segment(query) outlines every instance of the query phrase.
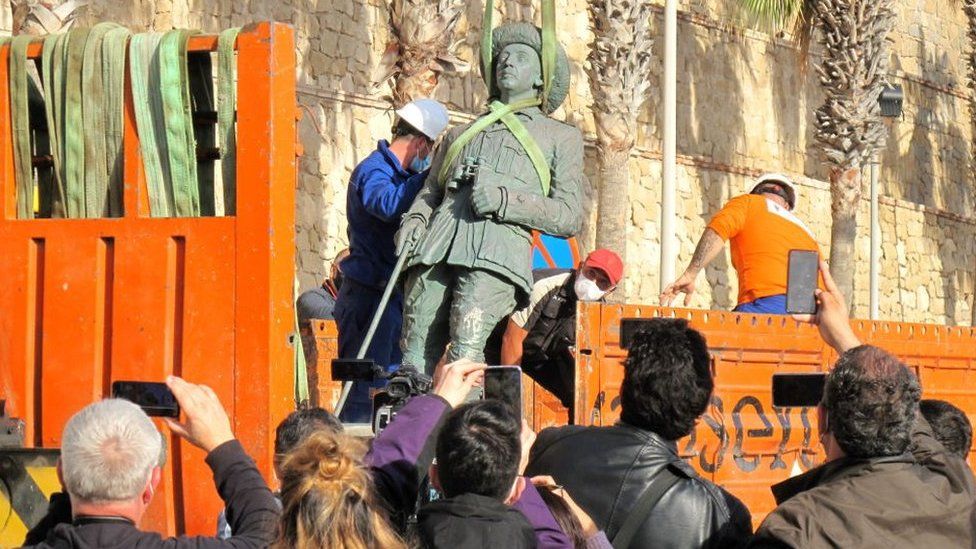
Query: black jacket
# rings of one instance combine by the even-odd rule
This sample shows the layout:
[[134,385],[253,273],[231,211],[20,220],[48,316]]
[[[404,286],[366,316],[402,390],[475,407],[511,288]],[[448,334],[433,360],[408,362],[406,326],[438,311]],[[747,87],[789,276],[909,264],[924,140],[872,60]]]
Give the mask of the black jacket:
[[[206,461],[213,471],[215,484],[227,508],[227,519],[234,533],[233,537],[223,540],[211,537],[183,537],[164,539],[158,533],[140,531],[136,526],[124,519],[84,521],[57,524],[43,536],[44,541],[29,547],[59,549],[131,548],[136,549],[176,549],[265,548],[274,540],[280,511],[275,499],[253,462],[246,454],[238,441],[234,440],[223,444],[208,454]],[[54,504],[48,515],[65,513]],[[34,529],[28,539],[43,533]],[[41,524],[51,525],[51,521],[44,519]]]
[[526,476],[549,475],[566,488],[573,498],[612,540],[624,523],[630,510],[650,483],[657,479],[666,466],[681,479],[663,495],[650,512],[630,544],[631,549],[653,549],[713,547],[734,547],[744,544],[752,534],[751,517],[747,508],[733,496],[699,475],[677,455],[675,442],[665,440],[654,433],[620,423],[611,427],[594,427],[572,426],[546,429],[540,433],[532,449]]
[[492,498],[469,493],[431,503],[422,508],[418,515],[418,529],[423,547],[433,549],[483,549],[498,548],[509,549],[534,548],[537,544],[535,533],[532,526],[520,511]]

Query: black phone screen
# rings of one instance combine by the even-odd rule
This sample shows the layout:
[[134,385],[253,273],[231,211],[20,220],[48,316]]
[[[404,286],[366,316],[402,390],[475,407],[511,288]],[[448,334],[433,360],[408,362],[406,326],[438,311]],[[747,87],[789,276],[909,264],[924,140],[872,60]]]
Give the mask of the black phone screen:
[[772,395],[773,405],[777,407],[794,407],[817,406],[822,399],[827,373],[801,373],[783,374],[774,374],[772,378]]
[[815,291],[817,287],[819,272],[819,252],[802,250],[791,250],[789,254],[786,305],[786,312],[793,314],[812,314],[816,312],[816,302]]
[[522,386],[521,369],[517,366],[490,366],[485,370],[484,383],[484,397],[487,399],[491,398],[500,400],[512,406],[517,416],[522,418]]
[[117,381],[112,383],[112,397],[128,400],[139,406],[149,416],[178,418],[180,411],[180,407],[174,395],[164,383],[154,382],[124,381]]

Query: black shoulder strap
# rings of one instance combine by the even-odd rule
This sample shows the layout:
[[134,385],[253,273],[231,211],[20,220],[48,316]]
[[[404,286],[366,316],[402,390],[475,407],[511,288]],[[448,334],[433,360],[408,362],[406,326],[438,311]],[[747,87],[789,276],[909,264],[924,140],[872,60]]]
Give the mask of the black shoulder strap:
[[633,538],[653,509],[667,491],[681,479],[667,465],[644,491],[611,541],[614,549],[628,549]]

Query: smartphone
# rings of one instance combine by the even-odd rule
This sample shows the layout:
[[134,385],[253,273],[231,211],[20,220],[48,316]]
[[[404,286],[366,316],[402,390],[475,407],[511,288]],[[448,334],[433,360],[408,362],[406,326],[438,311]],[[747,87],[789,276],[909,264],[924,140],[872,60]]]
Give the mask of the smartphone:
[[639,333],[648,323],[653,321],[653,318],[623,318],[620,323],[619,336],[619,346],[623,349],[629,349],[631,343],[635,334]]
[[818,285],[819,269],[819,253],[815,251],[801,250],[791,250],[789,253],[786,304],[786,312],[792,314],[814,314],[816,310],[816,304],[815,291]]
[[520,366],[490,366],[485,370],[484,381],[484,399],[498,399],[512,406],[518,418],[522,418],[522,372]]
[[773,407],[802,407],[817,406],[821,402],[827,374],[822,372],[815,373],[793,373],[773,374],[772,381],[772,393]]
[[128,400],[136,404],[149,416],[178,418],[180,413],[180,407],[174,395],[164,383],[156,382],[124,381],[115,381],[112,385],[112,398],[120,398]]

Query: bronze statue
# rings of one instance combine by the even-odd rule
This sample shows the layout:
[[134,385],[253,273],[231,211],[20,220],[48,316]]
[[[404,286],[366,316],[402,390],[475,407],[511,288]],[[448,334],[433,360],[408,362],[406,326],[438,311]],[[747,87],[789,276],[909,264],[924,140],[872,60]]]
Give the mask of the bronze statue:
[[564,50],[559,46],[547,96],[540,97],[543,86],[541,30],[528,23],[513,23],[494,29],[490,68],[491,110],[473,123],[450,130],[435,154],[429,177],[413,205],[404,216],[397,238],[397,254],[409,253],[405,283],[404,319],[401,343],[404,364],[431,372],[449,344],[448,361],[464,358],[483,361],[485,343],[495,326],[519,305],[524,305],[531,288],[531,230],[571,237],[579,231],[582,219],[583,141],[581,132],[575,127],[547,117],[565,100],[570,80],[569,65]]

